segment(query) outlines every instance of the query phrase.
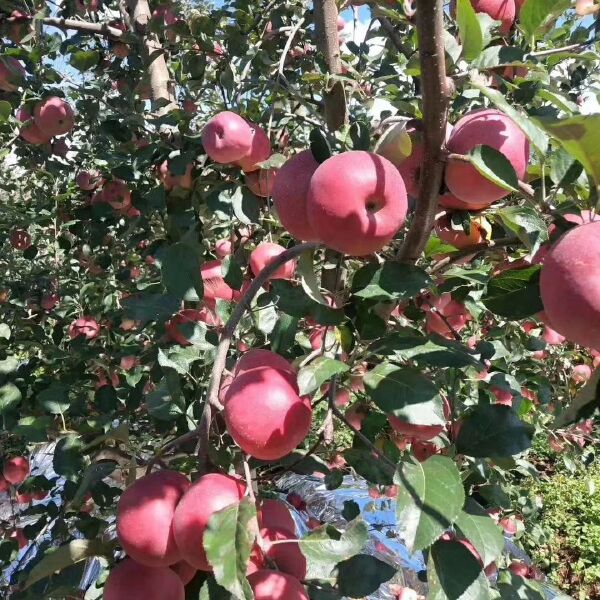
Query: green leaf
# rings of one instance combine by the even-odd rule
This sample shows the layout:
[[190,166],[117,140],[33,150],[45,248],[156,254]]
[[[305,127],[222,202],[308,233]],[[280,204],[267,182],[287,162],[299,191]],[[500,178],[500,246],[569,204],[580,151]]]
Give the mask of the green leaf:
[[6,122],[10,116],[12,112],[12,107],[10,103],[4,100],[3,100],[1,101],[0,102],[0,122]]
[[71,480],[80,473],[85,466],[85,462],[83,453],[84,444],[79,436],[75,435],[69,435],[60,439],[57,443],[53,457],[53,466],[54,470],[57,474],[62,475]]
[[510,319],[516,320],[525,318],[543,311],[539,282],[541,269],[538,265],[527,269],[508,270],[491,279],[488,284],[486,292],[482,298],[484,305],[494,314]]
[[537,122],[554,138],[558,140],[569,153],[582,164],[587,173],[593,178],[596,184],[600,184],[600,115],[577,115],[564,119],[538,118]]
[[216,582],[241,600],[253,600],[253,594],[246,577],[247,566],[253,544],[257,534],[252,528],[251,521],[256,518],[256,508],[255,503],[247,497],[240,501],[215,513],[211,518],[204,533],[203,542],[207,557],[213,569]]
[[463,506],[465,498],[463,486],[457,466],[452,459],[442,456],[434,456],[421,463],[412,458],[398,466],[394,480],[398,486],[397,509],[397,520],[402,538],[411,552],[424,549],[431,545],[458,517]]
[[206,350],[213,348],[212,344],[207,344],[205,349],[199,342],[199,337],[193,336],[198,346],[175,347],[164,350],[160,348],[158,350],[158,362],[160,366],[173,369],[178,373],[182,375],[189,374],[191,366],[194,362],[204,359]]
[[472,499],[468,498],[464,509],[459,515],[455,522],[455,526],[459,529],[461,533],[473,546],[481,558],[484,567],[486,567],[494,561],[504,551],[504,538],[500,528],[480,505]]
[[188,597],[186,593],[186,600],[240,600],[236,598],[229,592],[217,583],[212,575],[209,575],[205,582],[203,583],[198,595]]
[[[502,573],[497,585],[501,600],[545,600],[547,596],[542,587],[538,582],[524,578],[509,572]],[[574,600],[570,597],[561,595],[557,596],[553,595],[553,600]]]
[[459,36],[463,46],[463,55],[466,61],[470,61],[476,59],[480,54],[484,46],[483,32],[475,11],[470,0],[458,0],[456,7],[456,19],[459,30]]
[[594,371],[591,377],[581,389],[577,393],[575,397],[567,407],[561,412],[557,414],[552,425],[553,429],[561,428],[581,420],[592,417],[600,408],[600,368]]
[[300,278],[301,284],[308,297],[314,301],[325,306],[329,306],[327,302],[321,293],[319,282],[316,275],[313,262],[314,258],[314,251],[307,251],[300,256],[296,271]]
[[360,515],[360,507],[355,501],[351,500],[346,500],[343,505],[342,516],[345,520],[349,522],[353,520]]
[[340,593],[345,596],[351,598],[363,598],[376,592],[382,584],[390,580],[397,572],[396,568],[370,555],[360,554],[338,564],[337,573],[337,582]]
[[72,541],[65,545],[47,550],[42,560],[35,565],[30,572],[23,589],[27,589],[37,582],[55,573],[89,558],[95,556],[106,556],[111,552],[102,541],[98,539],[88,540],[82,539]]
[[16,407],[20,404],[22,397],[21,393],[18,387],[10,382],[0,386],[0,415],[3,415]]
[[430,589],[428,598],[432,600],[486,600],[491,597],[487,580],[477,560],[463,544],[455,541],[437,541],[431,549],[428,564],[428,581]]
[[298,374],[298,385],[301,396],[310,394],[317,390],[321,385],[336,375],[347,372],[349,368],[347,365],[340,361],[326,357],[320,356],[304,367],[301,368]]
[[557,16],[565,12],[572,4],[570,0],[526,0],[520,11],[518,21],[519,25],[528,39],[536,35],[542,26]]
[[93,50],[81,50],[71,54],[70,61],[70,65],[81,72],[87,71],[96,66],[100,59],[100,52]]
[[28,416],[20,419],[12,431],[15,435],[23,437],[26,442],[33,443],[45,442],[47,439],[47,428],[51,425],[52,421],[51,417],[45,416],[36,417],[32,416]]
[[86,468],[76,493],[72,501],[73,506],[78,507],[83,501],[86,492],[94,486],[98,482],[113,473],[118,466],[118,462],[111,460],[101,460],[90,465]]
[[69,389],[66,385],[58,383],[52,383],[49,387],[42,391],[37,396],[37,402],[48,412],[55,415],[62,414],[68,410],[70,406],[70,402],[68,397]]
[[485,70],[499,67],[500,66],[507,66],[515,64],[519,65],[523,64],[524,56],[524,51],[518,47],[512,46],[496,45],[487,48],[473,61],[472,66],[480,70]]
[[298,328],[298,318],[285,314],[281,314],[270,336],[271,348],[273,352],[285,354],[294,345],[295,335]]
[[501,92],[477,83],[471,82],[472,86],[480,91],[485,96],[499,109],[510,117],[526,135],[540,156],[545,157],[548,147],[548,138],[543,129],[528,116],[524,114],[507,101],[505,97]]
[[539,249],[540,245],[548,240],[548,232],[547,227],[539,211],[527,206],[515,206],[498,210],[496,214],[501,220],[504,226],[521,240],[530,251],[534,252]]
[[459,453],[478,458],[492,458],[509,457],[520,453],[528,449],[531,445],[534,428],[520,420],[510,407],[499,405],[489,405],[484,404],[476,407],[470,414],[463,419],[457,442],[457,449]]
[[470,154],[472,164],[482,176],[503,189],[513,192],[518,192],[518,177],[510,161],[500,152],[488,146],[483,145],[475,147]]
[[166,379],[162,379],[159,383],[154,391],[150,392],[146,397],[146,405],[149,415],[161,421],[173,421],[185,414],[185,405],[180,391],[174,394],[169,388]]
[[0,338],[8,340],[10,339],[11,333],[10,327],[6,324],[4,323],[0,323]]
[[238,263],[232,255],[223,258],[221,265],[221,269],[225,283],[234,290],[240,290],[243,283],[243,271]]
[[200,273],[200,261],[196,250],[192,246],[179,242],[167,248],[161,258],[161,268],[162,282],[168,293],[177,298],[189,301],[198,301],[202,299],[204,292],[202,279]]
[[364,375],[365,388],[370,397],[380,409],[387,414],[396,416],[410,423],[418,425],[443,425],[445,421],[443,410],[443,404],[437,388],[429,378],[421,374],[419,370],[400,367],[387,363],[382,363]]
[[12,356],[8,356],[6,359],[0,360],[0,375],[6,375],[13,372],[17,370],[19,363],[16,358]]
[[338,562],[348,559],[362,550],[368,539],[368,527],[364,521],[357,519],[352,521],[346,530],[340,535],[338,531],[329,526],[324,526],[312,531],[299,541],[300,548],[307,561],[307,574],[306,579],[328,579]]
[[422,290],[431,285],[431,280],[424,270],[417,267],[392,261],[388,261],[380,265],[375,263],[364,266],[355,273],[352,283],[352,291],[354,295],[362,298],[374,300],[389,300],[402,301],[415,297]]
[[403,361],[414,361],[420,366],[445,367],[459,368],[469,366],[483,367],[468,348],[460,343],[435,335],[424,336],[418,333],[408,330],[406,333],[399,331],[390,334],[371,344],[369,350],[372,354],[388,356],[393,355],[394,360]]
[[144,324],[149,321],[164,321],[171,317],[180,308],[180,298],[171,295],[157,294],[146,294],[138,297],[134,296],[123,300],[123,306],[127,317],[136,321],[140,321]]

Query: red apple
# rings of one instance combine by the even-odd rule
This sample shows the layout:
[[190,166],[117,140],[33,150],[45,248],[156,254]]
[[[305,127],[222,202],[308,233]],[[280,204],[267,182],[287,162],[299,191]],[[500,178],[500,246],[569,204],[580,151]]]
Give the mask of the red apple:
[[85,191],[89,191],[93,190],[97,188],[101,182],[101,178],[100,174],[96,171],[80,171],[77,175],[75,180],[76,184],[80,189]]
[[[506,114],[494,109],[476,110],[462,118],[455,126],[447,144],[449,152],[464,155],[468,154],[477,146],[486,145],[500,152],[510,161],[519,179],[523,179],[526,172],[529,155],[529,141],[522,131]],[[445,182],[451,193],[463,202],[481,207],[484,202],[488,205],[508,195],[508,191],[495,185],[480,174],[473,165],[459,161],[450,161],[446,166]]]
[[248,567],[248,575],[274,564],[282,572],[291,575],[300,580],[305,579],[307,568],[306,559],[301,551],[296,537],[293,532],[285,529],[269,527],[262,527],[259,533],[264,543],[263,551],[255,544],[251,555]]
[[24,81],[26,75],[26,71],[22,63],[13,57],[9,56],[0,56],[0,90],[7,92],[13,92],[17,91]]
[[68,333],[71,340],[77,337],[82,336],[89,340],[96,338],[100,333],[100,326],[94,318],[90,317],[82,317],[75,320],[69,327]]
[[309,600],[306,590],[298,580],[292,576],[287,574],[272,570],[261,570],[249,575],[248,580],[253,591],[255,600]]
[[268,367],[287,374],[295,380],[296,376],[296,372],[292,365],[284,358],[280,355],[271,351],[263,349],[249,349],[237,362],[233,372],[234,377],[238,376],[253,370]]
[[470,232],[468,233],[461,229],[459,230],[452,228],[451,217],[449,214],[439,218],[436,224],[436,234],[444,243],[449,244],[459,249],[468,248],[472,246],[484,243],[486,232],[480,225],[477,218],[470,220]]
[[182,582],[185,587],[192,579],[193,579],[197,572],[196,568],[186,562],[182,560],[175,564],[171,565],[170,569],[178,575]]
[[[388,415],[388,420],[391,426],[396,432],[406,436],[413,440],[426,441],[430,440],[441,434],[445,428],[445,424],[431,425],[424,425],[414,424],[392,415]],[[450,418],[451,410],[447,399],[443,398],[443,405],[444,417],[446,420]]]
[[585,364],[581,364],[574,367],[571,374],[572,379],[575,383],[580,384],[587,382],[591,378],[592,374],[592,370],[590,366]]
[[13,530],[9,533],[8,538],[16,540],[19,550],[29,545],[29,540],[25,536],[22,529],[17,528]]
[[188,332],[184,333],[180,326],[188,326],[194,323],[204,323],[210,327],[217,327],[222,325],[220,318],[208,307],[199,310],[195,309],[183,309],[172,318],[165,324],[165,333],[168,339],[182,346],[188,346],[192,343],[186,338],[186,333],[192,333],[193,329],[191,326]]
[[439,204],[441,207],[453,210],[457,210],[478,211],[482,209],[487,208],[488,204],[486,203],[481,204],[471,203],[467,203],[460,200],[450,193],[445,193],[439,197]]
[[6,481],[14,485],[21,484],[29,475],[30,471],[30,467],[28,459],[24,457],[19,456],[10,458],[4,462],[3,471],[3,476]]
[[141,564],[152,567],[172,566],[182,558],[176,545],[172,527],[173,516],[177,505],[190,486],[189,480],[183,475],[175,471],[163,470],[146,475],[137,480],[125,490],[120,499],[117,508],[117,533],[120,544],[129,556]]
[[407,210],[407,194],[402,178],[392,163],[378,155],[362,151],[350,151],[329,158],[319,166],[311,179],[307,203],[309,221],[316,235],[332,249],[348,254],[362,256],[377,252],[389,243],[404,223]]
[[260,527],[284,529],[295,534],[296,528],[294,520],[287,505],[282,501],[274,499],[262,499],[258,507],[258,520]]
[[544,261],[540,280],[541,294],[545,312],[555,330],[572,342],[591,348],[600,348],[600,220],[571,229],[551,248]]
[[252,140],[250,150],[239,159],[234,162],[245,172],[250,172],[260,169],[259,163],[266,161],[272,153],[270,141],[265,131],[259,126],[253,123],[248,123],[251,130]]
[[509,566],[509,570],[514,574],[521,577],[529,578],[530,574],[530,570],[529,566],[521,562],[514,561]]
[[215,253],[218,258],[221,259],[231,255],[233,252],[233,245],[231,241],[227,239],[220,239],[215,244]]
[[277,460],[290,453],[308,435],[312,417],[312,410],[308,399],[299,397],[297,387],[288,374],[269,367],[251,369],[235,377],[227,392],[224,413],[228,432],[239,447],[247,453],[261,460]]
[[215,260],[204,263],[201,267],[201,275],[204,287],[204,300],[215,301],[219,299],[231,302],[239,298],[239,292],[233,289],[225,282],[222,271],[222,260]]
[[273,202],[282,225],[291,235],[300,240],[307,241],[316,241],[317,237],[310,224],[307,212],[307,199],[311,178],[319,166],[310,150],[305,150],[289,159],[281,168],[275,181],[272,192]]
[[565,341],[566,338],[557,332],[549,326],[545,326],[542,337],[545,342],[549,345],[562,345]]
[[[185,588],[179,576],[172,570],[166,567],[151,567],[140,564],[130,558],[127,558],[112,568],[104,586],[103,596],[104,600],[185,600]],[[146,525],[151,529],[151,524]]]
[[[285,251],[285,248],[277,244],[267,242],[263,242],[251,253],[249,262],[252,273],[256,276],[269,264],[278,256]],[[293,279],[296,265],[296,261],[290,260],[278,268],[268,279]]]
[[23,251],[27,249],[32,245],[31,237],[27,231],[22,229],[12,229],[9,235],[9,240],[11,245],[14,249]]
[[99,201],[108,203],[115,211],[126,209],[131,205],[131,192],[126,183],[120,180],[113,180],[104,184],[100,194]]
[[176,543],[183,559],[192,566],[202,571],[211,571],[212,568],[208,562],[203,546],[203,535],[210,519],[214,513],[241,500],[245,492],[245,486],[239,479],[225,475],[212,473],[203,476],[194,483],[185,494],[175,509],[172,525]]
[[74,111],[68,102],[58,97],[49,97],[37,104],[34,109],[34,121],[36,126],[45,134],[49,136],[56,136],[65,134],[73,129],[75,121]]
[[223,164],[232,163],[241,159],[251,152],[254,137],[252,128],[241,116],[229,111],[223,111],[211,119],[205,126],[202,133],[202,143],[207,154],[213,161]]
[[22,124],[20,128],[20,136],[29,143],[35,145],[39,145],[46,144],[52,137],[42,132],[36,124],[35,124],[31,110],[29,106],[26,105],[19,108],[16,115],[17,118]]
[[247,173],[245,177],[245,182],[248,188],[258,197],[270,197],[273,191],[273,187],[277,177],[278,169],[259,169]]
[[193,178],[192,174],[194,166],[193,164],[188,164],[185,173],[182,175],[174,175],[170,172],[168,162],[166,159],[159,167],[159,177],[165,189],[169,191],[175,188],[179,188],[188,190],[192,188],[193,184]]
[[424,305],[423,308],[426,312],[426,331],[429,333],[436,333],[448,339],[454,339],[454,335],[448,324],[457,334],[467,327],[468,322],[472,317],[463,304],[453,299],[449,293],[446,293],[441,296],[431,301],[431,307]]

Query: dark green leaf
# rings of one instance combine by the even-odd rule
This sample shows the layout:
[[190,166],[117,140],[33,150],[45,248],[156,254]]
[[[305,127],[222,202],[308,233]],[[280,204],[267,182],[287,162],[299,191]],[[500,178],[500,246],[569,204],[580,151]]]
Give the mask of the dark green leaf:
[[353,520],[360,515],[360,507],[355,501],[351,500],[346,500],[343,505],[342,516],[348,522]]
[[343,451],[343,455],[349,466],[353,468],[357,474],[371,483],[381,485],[390,485],[392,482],[392,473],[390,468],[386,464],[382,462],[378,456],[371,451],[361,448],[350,448]]
[[332,154],[331,148],[327,139],[321,129],[312,129],[310,135],[310,149],[315,159],[319,164],[322,163],[329,158]]
[[[508,572],[502,574],[497,586],[500,593],[501,600],[545,600],[547,597],[542,587],[538,582],[524,578]],[[554,596],[554,600],[573,600],[569,596]]]
[[325,477],[324,482],[327,490],[333,490],[339,488],[343,481],[343,472],[338,469],[332,469]]
[[527,269],[509,270],[504,272],[497,276],[492,278],[488,284],[486,293],[482,298],[483,303],[494,314],[510,319],[517,320],[531,316],[543,311],[539,282],[541,269],[538,265]]
[[497,405],[484,405],[476,407],[462,422],[457,442],[457,448],[459,453],[477,458],[494,457],[509,457],[520,453],[528,449],[531,445],[534,428],[520,420],[509,406]]
[[47,428],[51,425],[52,421],[51,417],[45,416],[36,417],[31,416],[21,418],[13,429],[13,433],[24,438],[26,442],[35,443],[43,442],[47,440]]
[[52,383],[49,387],[42,391],[37,396],[37,401],[49,413],[57,415],[65,412],[69,409],[70,403],[68,396],[69,389],[66,385],[58,383]]
[[370,555],[360,554],[349,559],[339,563],[337,567],[337,582],[340,593],[350,598],[362,598],[376,592],[382,584],[390,580],[397,573],[396,568]]
[[473,355],[467,347],[458,342],[449,340],[437,335],[425,336],[407,329],[407,332],[393,332],[370,345],[369,350],[373,354],[386,356],[393,355],[394,359],[401,361],[414,361],[420,366],[447,367],[459,368],[469,366],[483,366]]
[[82,72],[87,71],[98,64],[100,57],[100,52],[93,50],[81,50],[71,54],[70,63],[75,69]]
[[364,380],[366,391],[379,408],[387,414],[393,415],[413,424],[420,425],[443,425],[445,421],[442,401],[437,389],[430,379],[414,369],[400,367],[387,363],[382,363],[366,374]]
[[241,267],[231,254],[230,256],[224,258],[221,265],[221,269],[225,283],[234,290],[240,290],[243,283],[243,273]]
[[366,299],[403,301],[414,297],[422,290],[430,286],[431,281],[428,275],[421,269],[414,266],[391,261],[387,261],[382,266],[375,263],[364,266],[355,273],[352,283],[352,291],[355,295]]
[[490,598],[490,592],[487,580],[477,560],[463,544],[455,541],[437,541],[431,549],[428,565],[428,581],[430,588],[429,598],[433,600],[486,600]]
[[185,405],[181,394],[173,394],[164,378],[158,385],[155,390],[146,395],[146,406],[149,414],[156,419],[163,421],[174,421],[185,413]]
[[64,475],[66,478],[71,479],[78,475],[83,469],[85,465],[85,461],[82,453],[84,445],[80,437],[76,435],[70,435],[60,439],[57,443],[53,457],[53,467],[55,472],[60,475]]
[[535,252],[543,242],[548,241],[548,234],[547,227],[539,212],[530,207],[524,206],[516,206],[500,209],[497,213],[505,227],[519,238],[531,252]]
[[168,293],[177,298],[189,301],[200,301],[204,295],[203,282],[200,273],[200,262],[197,251],[189,245],[180,242],[166,248],[161,258],[161,266],[162,282]]
[[125,313],[131,319],[145,323],[153,320],[160,321],[164,321],[174,314],[179,308],[180,304],[180,300],[177,296],[158,294],[146,294],[138,297],[134,296],[126,299],[123,302]]
[[246,188],[237,187],[231,196],[231,201],[236,218],[241,222],[247,225],[259,222],[260,216],[260,208],[258,198]]
[[102,460],[88,466],[85,470],[82,478],[76,493],[71,503],[77,508],[82,503],[85,495],[97,482],[109,476],[118,466],[117,462],[110,460]]
[[442,456],[434,456],[421,463],[412,458],[400,464],[393,481],[398,485],[397,510],[397,521],[402,537],[410,551],[421,550],[432,544],[458,517],[463,506],[465,498],[463,486],[457,466],[452,459]]

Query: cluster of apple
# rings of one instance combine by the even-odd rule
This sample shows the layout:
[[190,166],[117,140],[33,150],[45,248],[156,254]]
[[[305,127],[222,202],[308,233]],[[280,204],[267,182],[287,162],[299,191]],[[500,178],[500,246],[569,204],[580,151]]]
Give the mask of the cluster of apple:
[[20,136],[30,144],[39,145],[48,143],[53,137],[63,135],[71,131],[75,123],[75,117],[73,109],[70,104],[61,98],[53,96],[36,103],[33,107],[26,105],[19,108],[17,112],[17,118],[22,124],[20,128]]
[[224,164],[238,164],[247,174],[247,184],[257,195],[266,196],[271,195],[283,226],[296,238],[307,241],[322,241],[335,250],[349,254],[363,256],[381,250],[394,236],[404,224],[407,210],[407,198],[404,183],[397,169],[384,157],[369,152],[357,151],[346,152],[328,159],[319,165],[308,149],[289,159],[277,174],[272,168],[259,170],[259,163],[266,160],[270,154],[270,142],[262,129],[250,125],[237,114],[226,111],[220,113],[208,122],[203,131],[203,144],[208,155],[216,162]]
[[98,172],[94,171],[81,170],[77,175],[75,179],[76,184],[82,191],[89,192],[93,192],[90,201],[90,205],[101,204],[107,204],[117,213],[123,216],[133,218],[138,216],[142,213],[132,203],[131,191],[125,182],[117,179],[109,180],[104,179]]
[[[239,478],[217,473],[204,475],[193,484],[182,474],[167,469],[143,476],[123,492],[117,508],[117,536],[128,557],[112,569],[104,587],[104,600],[166,600],[183,600],[185,596],[185,585],[191,581],[198,570],[212,572],[203,544],[204,535],[211,518],[216,512],[240,502],[246,492],[246,486]],[[248,580],[257,600],[309,600],[300,581],[306,576],[306,561],[298,545],[293,518],[285,504],[278,500],[264,499],[257,504],[257,528],[260,542],[255,543],[247,568]]]
[[210,120],[203,129],[202,136],[203,147],[209,157],[215,162],[221,164],[230,164],[240,167],[244,173],[246,184],[256,195],[264,197],[269,196],[275,176],[275,171],[271,169],[261,169],[260,163],[266,161],[272,154],[271,143],[265,131],[259,126],[244,119],[237,114],[230,111],[222,111]]

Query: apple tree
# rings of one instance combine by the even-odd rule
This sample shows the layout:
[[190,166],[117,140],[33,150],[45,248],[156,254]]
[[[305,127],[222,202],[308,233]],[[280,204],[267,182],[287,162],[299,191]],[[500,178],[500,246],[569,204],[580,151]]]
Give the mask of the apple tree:
[[[600,176],[600,109],[597,104],[599,5],[581,0],[354,0],[218,1],[78,0],[38,2],[0,0],[0,356],[2,593],[8,598],[317,600],[368,597],[382,587],[402,600],[418,598],[394,567],[368,552],[368,527],[355,502],[344,505],[343,525],[315,522],[297,494],[281,500],[277,481],[288,472],[310,475],[335,491],[349,474],[368,484],[370,497],[395,503],[396,522],[389,532],[412,553],[421,552],[427,565],[422,588],[430,599],[544,598],[541,567],[510,558],[503,535],[537,538],[527,519],[535,501],[523,489],[539,475],[535,445],[546,444],[583,468],[593,461],[600,343],[600,226],[596,214]],[[302,515],[311,530],[300,539],[292,514]],[[83,585],[82,575],[93,558],[99,568]]]

